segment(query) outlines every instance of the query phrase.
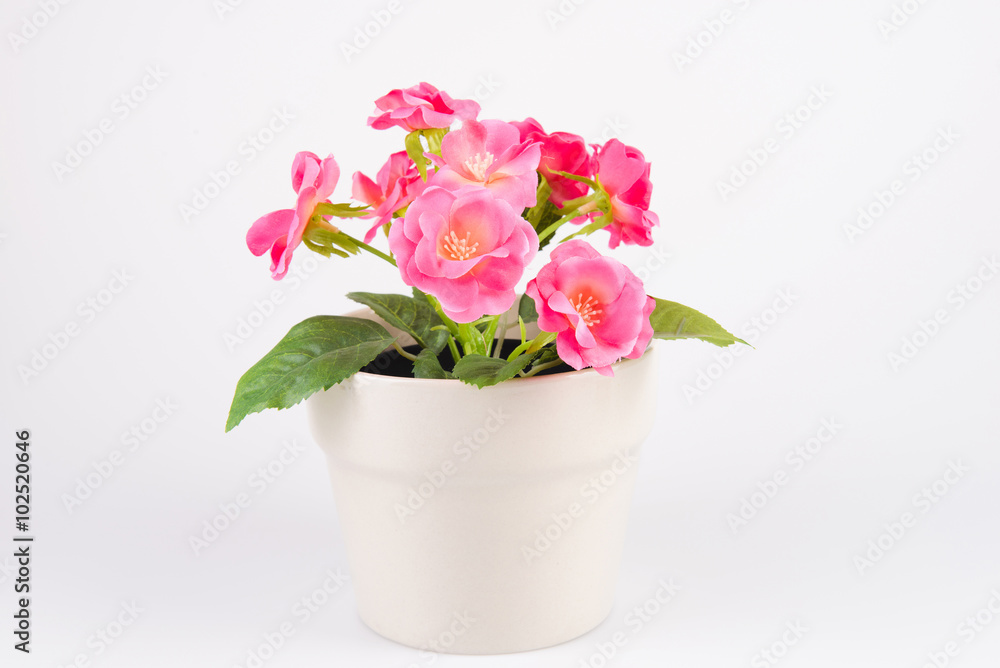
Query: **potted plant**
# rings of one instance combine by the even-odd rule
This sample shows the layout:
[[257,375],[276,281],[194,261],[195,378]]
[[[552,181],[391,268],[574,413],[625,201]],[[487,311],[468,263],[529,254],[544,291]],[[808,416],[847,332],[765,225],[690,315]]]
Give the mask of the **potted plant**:
[[[536,121],[480,120],[477,102],[456,99],[425,83],[378,98],[371,128],[405,130],[404,150],[391,155],[374,180],[355,172],[351,203],[330,202],[341,172],[334,158],[299,152],[291,169],[296,206],[265,215],[251,226],[246,243],[255,256],[270,252],[272,278],[282,279],[297,248],[345,258],[366,252],[394,267],[410,294],[348,293],[364,310],[347,315],[317,315],[298,324],[239,380],[226,427],[228,432],[254,411],[288,408],[307,398],[312,435],[325,451],[362,620],[381,635],[414,647],[461,653],[504,653],[544,647],[577,637],[596,626],[611,611],[638,451],[654,422],[657,376],[652,339],[697,338],[723,347],[740,341],[708,317],[682,305],[648,296],[640,279],[619,261],[598,251],[584,238],[607,231],[611,250],[622,244],[650,245],[659,218],[650,209],[650,166],[641,152],[615,139],[589,147],[577,134],[545,132]],[[530,261],[544,249],[550,260],[516,293]],[[384,232],[388,251],[371,245]]]

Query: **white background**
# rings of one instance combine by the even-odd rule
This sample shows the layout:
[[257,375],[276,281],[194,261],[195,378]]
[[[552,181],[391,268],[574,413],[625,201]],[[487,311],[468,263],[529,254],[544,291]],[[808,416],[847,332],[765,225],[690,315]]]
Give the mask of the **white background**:
[[[577,132],[593,142],[617,135],[653,162],[654,207],[663,222],[654,247],[614,253],[648,275],[648,292],[697,307],[756,344],[735,360],[698,341],[663,345],[658,421],[644,448],[616,608],[594,632],[558,647],[509,657],[434,657],[385,641],[361,625],[347,585],[266,662],[266,666],[599,666],[598,648],[623,629],[628,639],[607,666],[749,666],[796,621],[808,629],[779,662],[781,666],[922,666],[950,640],[960,652],[948,664],[965,668],[995,666],[1000,655],[1000,618],[971,636],[960,624],[1000,597],[1000,458],[998,448],[1000,281],[983,262],[1000,254],[997,199],[1000,98],[999,4],[985,0],[907,0],[912,16],[886,35],[892,0],[704,2],[441,2],[401,0],[390,22],[348,59],[343,49],[388,2],[244,2],[224,12],[210,0],[152,4],[114,0],[70,2],[46,19],[36,0],[12,0],[0,11],[3,145],[0,210],[0,414],[3,542],[13,534],[13,432],[31,429],[33,457],[33,653],[12,651],[12,561],[0,557],[3,666],[64,666],[80,655],[94,666],[238,666],[332,570],[348,568],[321,453],[309,438],[302,408],[253,416],[228,436],[222,429],[236,379],[295,323],[311,314],[344,312],[349,290],[403,291],[397,276],[373,257],[325,262],[297,283],[271,281],[266,259],[251,257],[242,238],[257,216],[292,204],[288,171],[295,151],[333,152],[345,172],[334,199],[346,200],[352,171],[375,172],[403,135],[364,126],[376,96],[425,79],[457,97],[479,97],[485,118],[537,118],[547,129]],[[188,539],[240,492],[253,500],[232,526],[196,557]],[[623,622],[629,610],[653,597],[662,577],[682,588],[637,634]],[[260,495],[247,479],[294,439],[305,451]],[[789,478],[744,526],[726,519],[780,470]],[[88,498],[68,511],[65,499],[117,449],[123,462]],[[725,200],[717,187],[771,138],[778,149]],[[785,456],[818,433],[824,418],[843,426],[800,471]],[[99,656],[93,636],[133,600],[143,611]],[[916,522],[868,567],[856,561],[906,511]],[[189,221],[181,212],[231,160],[240,171]],[[914,496],[943,476],[952,461],[969,470],[933,504],[915,504]],[[69,174],[55,168],[107,118],[113,128]],[[874,209],[896,179],[902,190],[865,231],[848,234],[861,206]],[[86,308],[121,270],[132,278],[98,314]],[[225,341],[259,307],[270,314],[237,346]],[[152,432],[132,451],[121,434],[144,424]],[[149,422],[159,399],[177,406],[163,423]],[[294,116],[276,135],[265,131],[276,111]],[[932,337],[916,333],[940,310],[945,316]],[[777,123],[796,112],[804,120],[792,134]],[[782,292],[793,295],[783,314],[769,310]],[[954,139],[936,155],[935,136],[950,129]],[[165,74],[139,91],[148,67]],[[901,364],[904,338],[921,345]],[[79,334],[67,341],[58,335],[75,322]],[[911,161],[929,149],[926,172]],[[278,289],[281,304],[260,307]],[[249,151],[251,135],[270,142]]]

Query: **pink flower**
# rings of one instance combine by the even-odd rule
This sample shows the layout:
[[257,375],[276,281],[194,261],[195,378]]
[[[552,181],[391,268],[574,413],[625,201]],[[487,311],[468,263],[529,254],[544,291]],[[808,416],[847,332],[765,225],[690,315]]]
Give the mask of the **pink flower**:
[[613,376],[611,365],[623,357],[634,359],[642,355],[653,335],[650,317],[656,301],[646,295],[642,281],[621,263],[612,258],[602,256],[591,246],[583,240],[570,240],[557,246],[550,255],[551,261],[540,270],[537,277],[528,283],[526,293],[534,300],[539,317],[538,324],[542,331],[557,333],[556,346],[559,357],[576,370],[591,366],[602,375]]
[[352,194],[353,198],[374,208],[374,212],[363,217],[376,219],[364,238],[364,243],[370,243],[381,226],[391,221],[393,213],[408,205],[424,189],[425,185],[411,159],[403,151],[392,154],[389,159],[379,171],[376,183],[360,172],[354,172]]
[[540,150],[537,144],[521,141],[519,132],[514,125],[498,120],[479,121],[465,121],[459,130],[449,132],[442,140],[440,157],[431,153],[427,155],[440,169],[428,183],[453,190],[469,185],[485,186],[497,196],[505,200],[519,212],[535,204],[538,179],[536,172],[540,158]]
[[555,172],[565,172],[588,178],[593,175],[593,160],[583,138],[577,135],[563,132],[545,133],[539,123],[532,118],[528,118],[524,121],[512,123],[518,128],[522,142],[539,142],[541,146],[541,158],[538,170],[548,182],[553,191],[549,199],[560,208],[566,201],[585,196],[589,190],[586,185],[560,175]]
[[246,236],[247,245],[254,255],[259,256],[270,249],[272,262],[271,267],[272,277],[276,280],[283,278],[287,272],[293,252],[301,241],[303,233],[318,204],[325,201],[332,193],[339,179],[340,170],[332,154],[321,161],[316,154],[304,151],[296,154],[292,168],[292,185],[298,196],[295,209],[285,209],[273,212],[262,217],[253,224]]
[[397,126],[410,131],[450,127],[455,120],[471,120],[476,118],[480,110],[479,104],[472,100],[454,100],[446,93],[427,83],[423,82],[406,89],[395,89],[375,101],[376,106],[382,114],[368,118],[368,124],[375,129],[380,130]]
[[[652,244],[651,229],[659,225],[658,216],[649,210],[652,185],[649,178],[650,165],[639,150],[625,145],[617,139],[611,139],[602,147],[594,146],[596,150],[596,170],[600,187],[608,195],[611,222],[606,228],[611,234],[609,245],[613,250],[621,243],[648,246]],[[603,214],[596,212],[589,217],[595,218]]]
[[471,186],[454,191],[431,185],[411,203],[404,218],[390,227],[389,245],[396,258],[403,281],[438,298],[445,313],[456,322],[465,323],[474,321],[486,314],[495,315],[508,310],[516,298],[514,287],[539,248],[535,230],[505,200],[498,198],[487,188]]

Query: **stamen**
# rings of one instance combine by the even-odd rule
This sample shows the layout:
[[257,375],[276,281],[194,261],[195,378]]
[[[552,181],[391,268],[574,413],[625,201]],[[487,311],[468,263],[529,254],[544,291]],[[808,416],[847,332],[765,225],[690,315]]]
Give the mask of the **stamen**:
[[596,307],[600,304],[593,296],[589,296],[585,301],[583,298],[583,293],[579,293],[575,302],[570,298],[570,303],[588,327],[598,325],[602,320],[595,317],[604,311]]
[[492,153],[487,152],[484,154],[477,154],[465,161],[464,165],[470,174],[478,181],[484,181],[486,171],[492,164],[495,158]]
[[450,255],[452,260],[466,260],[474,256],[479,246],[479,242],[469,245],[469,231],[465,234],[464,238],[459,238],[453,230],[445,238],[442,244],[443,249]]

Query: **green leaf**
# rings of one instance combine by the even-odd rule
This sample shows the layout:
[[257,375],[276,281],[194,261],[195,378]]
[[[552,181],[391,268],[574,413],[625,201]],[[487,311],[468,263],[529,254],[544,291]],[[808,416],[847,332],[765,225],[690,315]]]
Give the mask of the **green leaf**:
[[441,352],[446,344],[448,335],[446,331],[431,329],[436,326],[443,325],[442,321],[433,308],[427,301],[403,295],[393,294],[380,294],[361,292],[351,292],[346,295],[349,299],[369,307],[388,324],[410,334],[421,348],[429,348],[436,354]]
[[422,130],[421,133],[426,140],[428,145],[428,152],[441,156],[441,146],[444,136],[449,132],[449,128],[435,128]]
[[527,209],[523,212],[523,216],[531,223],[536,230],[542,229],[541,225],[546,218],[550,218],[549,222],[556,220],[559,216],[557,207],[550,201],[551,187],[545,178],[539,175],[540,182],[536,190],[536,204],[532,207]]
[[345,258],[349,257],[349,254],[338,249],[326,246],[317,245],[306,238],[302,239],[304,245],[311,250],[326,257],[330,257],[334,254]]
[[349,317],[331,316],[315,316],[295,325],[279,343],[241,377],[238,383],[226,426],[227,432],[239,424],[247,415],[269,408],[285,409],[294,405],[318,391],[327,389],[351,376],[383,352],[394,340],[382,326],[372,321]]
[[749,344],[730,333],[709,317],[693,309],[674,302],[654,298],[656,306],[650,318],[655,338],[668,340],[675,339],[696,338],[724,348],[734,343]]
[[444,370],[436,354],[432,350],[425,348],[417,356],[413,364],[414,374],[415,378],[442,379],[447,379],[452,378],[451,374]]
[[405,142],[405,146],[407,154],[414,163],[417,168],[422,180],[427,181],[427,159],[424,154],[425,150],[421,140],[421,131],[417,130],[406,135]]
[[338,246],[347,253],[355,255],[361,252],[358,246],[352,242],[341,232],[335,232],[322,228],[316,227],[307,229],[307,234],[302,240],[325,248],[329,248],[335,252]]
[[[554,205],[550,200],[544,203],[541,211],[538,215],[537,223],[531,223],[539,234],[561,218],[561,210]],[[545,248],[552,240],[552,235],[549,235],[544,238],[540,238],[539,249]]]
[[453,375],[464,382],[481,388],[499,383],[510,379],[525,368],[537,357],[537,353],[521,354],[511,361],[475,354],[465,355],[457,362],[453,371]]
[[607,213],[603,213],[603,214],[568,237],[564,241],[581,236],[585,236],[605,228],[613,222],[611,215]]
[[598,189],[597,183],[592,179],[568,172],[560,171],[555,171],[554,173],[562,177],[585,184],[594,190]]
[[314,210],[314,215],[324,216],[328,215],[343,218],[363,216],[372,212],[372,208],[366,205],[353,205],[349,203],[338,203],[320,202]]
[[519,302],[518,313],[525,324],[536,322],[538,317],[534,300],[526,294],[523,294]]
[[535,365],[539,365],[548,363],[559,359],[555,343],[549,344],[543,347],[539,350],[539,354],[537,358],[534,362]]

